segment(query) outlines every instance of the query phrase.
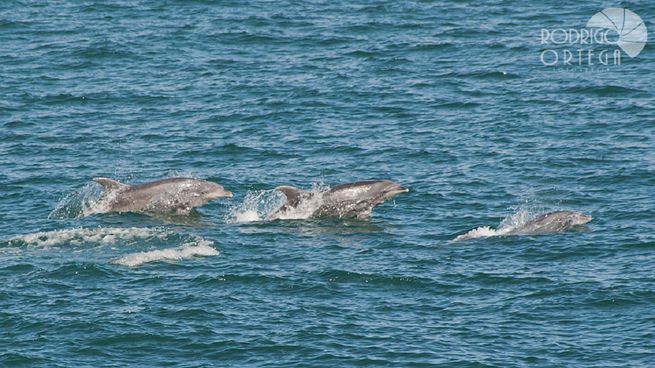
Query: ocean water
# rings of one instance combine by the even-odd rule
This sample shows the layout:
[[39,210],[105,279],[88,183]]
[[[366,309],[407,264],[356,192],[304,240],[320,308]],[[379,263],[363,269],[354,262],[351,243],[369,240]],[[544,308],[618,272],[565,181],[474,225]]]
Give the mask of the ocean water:
[[[540,44],[541,29],[582,29],[590,17],[607,6],[628,7],[655,33],[655,10],[650,2],[462,1],[412,2],[270,1],[21,1],[7,0],[0,3],[0,367],[246,366],[261,367],[441,366],[446,367],[643,367],[655,365],[655,86],[653,45],[649,44],[633,59],[622,53],[621,65],[545,66],[539,58],[544,49],[570,47]],[[191,176],[221,183],[236,196],[213,201],[186,218],[89,212],[101,189],[90,180],[100,175],[133,184],[174,176]],[[313,188],[373,178],[391,179],[411,189],[374,209],[371,220],[296,219],[268,221],[264,218],[280,201],[270,189],[282,184]],[[534,236],[491,236],[501,224],[516,223],[553,209],[573,209],[594,216],[586,228],[561,234]],[[483,236],[460,243],[452,240],[474,228]]]

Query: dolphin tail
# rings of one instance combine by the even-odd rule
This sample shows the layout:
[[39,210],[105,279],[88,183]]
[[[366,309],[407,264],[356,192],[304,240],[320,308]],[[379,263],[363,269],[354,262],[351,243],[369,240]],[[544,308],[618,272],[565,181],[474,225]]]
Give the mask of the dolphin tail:
[[113,191],[120,189],[129,187],[129,185],[121,183],[112,179],[106,178],[94,178],[93,181],[94,181],[102,186],[104,191],[103,195],[105,195],[110,192]]

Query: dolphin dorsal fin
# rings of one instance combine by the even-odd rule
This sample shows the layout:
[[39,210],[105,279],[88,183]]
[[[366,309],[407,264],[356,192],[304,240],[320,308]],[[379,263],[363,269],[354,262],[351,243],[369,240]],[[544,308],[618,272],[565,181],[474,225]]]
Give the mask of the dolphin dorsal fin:
[[305,192],[301,189],[290,186],[279,186],[274,189],[281,192],[286,196],[287,200],[285,205],[294,206],[300,202],[301,198]]
[[123,188],[129,187],[129,185],[121,183],[115,180],[107,178],[94,178],[93,181],[94,181],[102,186],[105,192],[108,192]]

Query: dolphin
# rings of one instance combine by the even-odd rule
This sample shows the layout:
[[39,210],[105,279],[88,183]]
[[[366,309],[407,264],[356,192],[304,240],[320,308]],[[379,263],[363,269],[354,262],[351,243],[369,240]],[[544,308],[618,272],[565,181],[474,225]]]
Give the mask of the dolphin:
[[591,216],[575,211],[562,210],[560,211],[554,211],[543,214],[525,223],[510,230],[507,234],[536,234],[557,233],[565,231],[575,226],[584,225],[592,220]]
[[317,218],[322,217],[351,218],[355,217],[361,219],[369,218],[373,207],[401,193],[409,192],[409,190],[392,181],[386,180],[369,180],[333,186],[331,189],[318,193],[307,192],[291,186],[279,186],[274,189],[286,195],[286,201],[276,212],[271,215],[270,219],[284,218],[294,211],[307,211],[307,217]]
[[212,182],[196,179],[179,177],[181,178],[171,178],[135,185],[129,185],[107,178],[94,178],[93,180],[103,187],[103,192],[95,207],[100,209],[104,212],[135,212],[152,214],[157,213],[173,213],[181,215],[188,214],[193,208],[202,206],[212,199],[223,197],[232,197],[232,193],[225,190],[222,186]]
[[492,229],[488,227],[483,227],[474,229],[464,234],[457,236],[454,240],[459,241],[482,237],[505,235],[532,235],[558,233],[563,232],[577,226],[583,225],[591,221],[593,217],[576,211],[560,210],[542,214],[523,224],[517,226],[501,227],[498,229]]

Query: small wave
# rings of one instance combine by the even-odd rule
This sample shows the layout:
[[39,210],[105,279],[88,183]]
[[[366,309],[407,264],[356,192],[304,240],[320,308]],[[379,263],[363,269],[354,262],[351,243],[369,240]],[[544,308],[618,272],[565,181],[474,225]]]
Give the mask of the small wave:
[[39,232],[15,237],[5,240],[11,245],[20,245],[44,247],[65,244],[78,245],[87,243],[98,244],[112,244],[118,241],[124,241],[137,239],[156,238],[160,239],[165,237],[169,234],[162,229],[154,228],[99,228],[80,228],[59,230]]
[[212,247],[213,242],[199,238],[194,241],[184,244],[180,247],[157,250],[134,253],[126,255],[114,261],[114,263],[123,266],[134,267],[142,265],[146,263],[166,261],[174,261],[191,258],[197,256],[215,256],[220,253]]

